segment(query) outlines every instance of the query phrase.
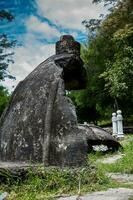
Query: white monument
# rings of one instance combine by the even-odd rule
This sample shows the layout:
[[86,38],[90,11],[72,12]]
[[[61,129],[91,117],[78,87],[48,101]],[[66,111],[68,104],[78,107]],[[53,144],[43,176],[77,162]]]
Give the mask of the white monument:
[[112,113],[112,126],[113,136],[117,137],[117,118],[116,113]]
[[122,138],[124,137],[123,128],[123,119],[121,110],[118,110],[117,113],[117,138],[121,139]]

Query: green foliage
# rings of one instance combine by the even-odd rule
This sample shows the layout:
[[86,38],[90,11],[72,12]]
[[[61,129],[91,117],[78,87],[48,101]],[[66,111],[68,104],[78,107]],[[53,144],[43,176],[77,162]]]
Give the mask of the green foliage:
[[[4,34],[4,33],[0,35],[0,80],[4,80],[5,77],[11,78],[15,78],[13,77],[9,74],[9,73],[7,69],[10,62],[14,63],[13,62],[12,57],[10,57],[14,54],[12,52],[10,53],[12,47],[15,45],[15,41],[10,41],[7,36],[7,35]],[[11,22],[14,18],[11,13],[8,12],[4,10],[0,10],[0,20],[5,20],[5,19]]]
[[106,19],[101,26],[100,34],[105,35],[108,39],[112,45],[108,49],[112,50],[112,56],[108,57],[104,60],[105,65],[105,69],[103,73],[101,73],[100,77],[104,78],[105,82],[105,86],[104,87],[112,98],[117,99],[118,106],[123,110],[125,114],[129,116],[133,111],[132,107],[133,99],[133,83],[132,85],[133,75],[133,17],[132,13],[133,1],[129,0],[127,0],[120,3],[119,3],[117,8],[115,8],[113,12]]
[[14,18],[12,14],[7,11],[3,10],[0,10],[0,20],[4,20],[5,19],[9,21],[12,21]]
[[[106,176],[100,171],[94,168],[88,167],[89,168],[75,169],[70,169],[66,168],[62,169],[56,168],[47,168],[43,169],[38,167],[37,171],[33,170],[34,171],[30,170],[27,176],[27,179],[23,182],[15,182],[4,185],[4,184],[0,186],[0,192],[5,191],[9,192],[10,194],[8,199],[11,200],[16,199],[20,200],[43,199],[52,199],[57,196],[59,196],[62,194],[77,194],[92,191],[101,190],[109,187],[110,184],[112,184]],[[79,181],[81,185],[80,192],[79,190]]]
[[121,97],[122,97],[128,94],[126,93],[131,91],[132,94],[132,85],[131,80],[132,82],[133,68],[133,43],[129,42],[133,40],[133,27],[129,27],[127,26],[123,29],[121,29],[115,33],[113,38],[111,39],[115,42],[116,48],[113,61],[109,61],[107,64],[107,68],[105,72],[104,72],[102,76],[104,77],[107,83],[106,87],[109,87],[110,90],[109,90],[112,96]]
[[101,166],[100,167],[109,172],[118,172],[130,174],[133,174],[133,140],[130,141],[130,142],[124,145],[124,151],[123,149],[124,154],[125,154],[123,158],[119,160],[115,163],[109,164],[101,164]]
[[133,200],[133,196],[132,196],[127,200]]
[[9,49],[10,49],[15,45],[15,41],[12,41],[10,42],[5,34],[1,34],[3,35],[0,35],[0,80],[4,80],[5,77],[7,77],[11,79],[14,78],[14,77],[9,74],[8,70],[8,66],[10,62],[13,63],[12,57],[10,57],[14,54],[12,53],[8,53]]
[[[73,169],[65,168],[62,169],[58,168],[42,168],[41,166],[35,169],[30,169],[25,179],[18,179],[18,181],[14,181],[12,176],[6,172],[6,174],[8,181],[5,185],[4,183],[0,185],[0,193],[7,191],[9,194],[8,200],[15,200],[13,199],[22,200],[44,200],[42,199],[51,200],[57,198],[63,194],[67,194],[68,196],[73,194],[77,195],[95,191],[104,190],[108,188],[126,187],[126,185],[119,183],[108,178],[105,174],[108,172],[116,172],[129,173],[133,173],[133,135],[125,136],[125,139],[121,142],[124,148],[122,151],[125,155],[124,157],[113,164],[104,164],[97,162],[96,163],[97,159],[102,158],[100,159],[113,155],[109,154],[105,155],[100,153],[93,154],[89,154],[88,160],[90,167]],[[81,185],[79,192],[79,181]],[[95,163],[96,167],[93,167]]]
[[[12,78],[13,78],[9,73],[7,70],[9,63],[11,62],[13,63],[12,57],[10,57],[14,54],[12,52],[10,53],[12,47],[14,47],[15,43],[15,41],[10,41],[7,36],[7,35],[4,34],[4,33],[0,35],[0,80],[4,80],[5,77]],[[0,10],[0,20],[5,20],[5,19],[11,22],[14,18],[12,14],[4,10]]]
[[[15,78],[9,73],[8,68],[9,63],[13,63],[12,57],[13,53],[12,51],[11,53],[11,48],[14,47],[15,43],[15,41],[10,41],[7,36],[4,33],[0,35],[0,82],[4,80],[6,79],[4,78],[8,78],[10,79]],[[4,110],[9,100],[9,95],[7,90],[1,84],[0,87],[0,117]],[[11,13],[8,12],[4,10],[0,10],[0,20],[6,20],[5,22],[6,24],[8,20],[9,21],[11,22],[14,18]]]
[[[104,0],[105,3],[112,2],[118,3],[112,7],[110,12],[104,20],[99,19],[92,19],[88,21],[83,22],[88,30],[89,30],[88,43],[82,47],[82,57],[85,63],[85,67],[87,71],[88,81],[86,90],[77,92],[72,92],[71,96],[74,100],[77,109],[77,113],[79,117],[80,121],[91,121],[95,122],[98,120],[110,119],[112,112],[118,109],[122,109],[124,117],[130,117],[133,111],[133,106],[132,108],[133,100],[133,36],[133,16],[132,11],[133,5],[133,1],[131,0],[114,1]],[[96,0],[95,3],[101,2],[100,0]]]
[[[103,170],[105,172],[103,173],[109,172],[118,173],[116,172],[122,173],[133,174],[133,136],[131,135],[132,136],[128,135],[130,136],[126,136],[124,140],[121,143],[123,147],[123,149],[121,150],[124,155],[121,159],[118,160],[114,163],[110,164],[106,164],[98,162],[97,164],[96,164],[99,170]],[[105,158],[105,156],[103,154],[99,153],[95,154],[91,154],[90,156],[90,159],[92,163],[92,164],[96,163],[96,160],[100,158]],[[110,154],[108,155],[107,156],[107,157],[112,155]]]
[[9,99],[10,97],[8,92],[7,89],[6,89],[2,86],[0,86],[0,117],[3,112],[6,106],[9,101]]
[[[92,97],[91,94],[92,94],[90,89],[89,91],[89,87],[87,91],[87,88],[86,90],[78,91],[72,91],[69,95],[69,96],[73,101],[76,107],[77,117],[78,115],[78,121],[81,123],[85,122],[83,121],[89,122],[87,121],[92,122],[96,124],[97,122],[98,115],[99,115],[95,108],[95,104],[96,104],[94,95],[93,94],[93,98],[88,98],[88,95]],[[93,116],[92,114],[93,112]]]

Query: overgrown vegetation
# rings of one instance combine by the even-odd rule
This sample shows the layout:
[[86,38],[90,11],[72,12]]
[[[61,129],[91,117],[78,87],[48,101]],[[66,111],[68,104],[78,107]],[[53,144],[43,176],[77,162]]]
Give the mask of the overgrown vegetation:
[[[72,92],[70,95],[75,103],[80,122],[87,121],[93,121],[95,124],[99,120],[110,118],[112,111],[121,108],[126,116],[130,117],[133,111],[132,107],[133,99],[133,86],[132,82],[133,68],[133,15],[132,11],[133,5],[133,0],[118,1],[117,7],[115,3],[111,12],[104,21],[102,20],[91,20],[90,25],[86,24],[91,32],[88,42],[82,49],[82,57],[84,61],[88,76],[88,82],[87,89],[79,92]],[[108,172],[133,173],[133,136],[129,136],[123,143],[123,148],[122,152],[125,154],[123,158],[112,164],[108,164],[96,163],[96,159],[106,157],[102,154],[98,153],[89,155],[89,165],[91,162],[91,166],[96,165],[96,167],[91,167],[80,169],[73,169],[45,168],[43,171],[42,168],[38,168],[36,172],[31,169],[23,181],[18,178],[14,179],[9,173],[5,174],[8,182],[0,184],[0,193],[7,191],[9,194],[8,200],[31,200],[52,199],[56,196],[63,194],[76,194],[106,189],[112,187],[117,187],[121,185],[109,179],[105,174]],[[8,64],[13,61],[9,59],[12,54],[6,54],[5,49],[12,47],[13,43],[8,40],[7,36],[3,34],[0,37],[0,81],[4,79],[5,77],[12,78],[8,72]],[[9,100],[9,95],[3,86],[0,86],[0,116]],[[6,12],[0,11],[0,20],[5,18],[9,21],[13,19],[12,15]],[[117,3],[117,0],[105,0],[105,3],[113,2]],[[93,0],[98,3],[103,0]],[[80,191],[79,188],[80,183],[81,185]]]
[[132,196],[127,200],[133,200],[133,196]]
[[[64,168],[66,169],[52,168],[47,168],[42,171],[42,169],[38,169],[35,174],[32,170],[28,172],[27,179],[23,182],[22,182],[18,179],[17,183],[13,181],[12,177],[9,176],[8,183],[4,185],[3,183],[0,187],[0,191],[2,192],[6,191],[10,193],[8,200],[15,200],[13,199],[22,200],[31,200],[35,199],[38,200],[45,199],[51,199],[56,196],[60,196],[62,194],[76,194],[93,191],[99,190],[107,188],[114,184],[101,172],[103,171],[98,171],[97,169],[88,167],[89,168],[77,169],[70,169]],[[81,191],[79,191],[79,182],[80,180],[81,187]],[[41,174],[39,172],[40,170]]]
[[101,164],[100,163],[99,168],[101,168],[108,172],[117,172],[124,173],[133,174],[133,138],[131,141],[130,140],[128,144],[127,142],[124,146],[124,150],[123,151],[125,155],[124,154],[123,158],[114,163],[110,164]]
[[[81,91],[72,92],[70,95],[75,103],[77,110],[77,112],[80,122],[87,121],[93,121],[95,124],[98,121],[110,119],[112,112],[118,110],[116,109],[121,109],[125,118],[129,118],[133,112],[132,106],[133,102],[133,86],[132,82],[133,70],[133,13],[132,15],[133,1],[131,0],[104,0],[102,1],[106,3],[114,3],[110,10],[110,13],[106,17],[97,19],[85,20],[84,23],[88,31],[88,43],[83,46],[82,51],[82,57],[84,61],[87,72],[88,80],[87,88],[85,90]],[[100,2],[103,0],[98,0],[94,0],[94,2]]]
[[[16,41],[11,41],[6,34],[2,33],[1,35],[0,33],[0,117],[4,110],[9,100],[9,94],[7,90],[2,84],[1,82],[6,78],[13,79],[14,77],[9,73],[8,69],[9,63],[13,63],[13,59],[12,58],[13,52],[11,50],[13,46],[14,48],[15,42]],[[14,18],[12,14],[4,10],[0,10],[0,22],[4,23],[11,22]]]
[[[122,158],[114,163],[110,164],[106,164],[100,163],[100,162],[96,164],[99,170],[103,170],[105,172],[103,173],[110,172],[115,172],[113,173],[117,172],[124,173],[133,174],[133,136],[126,136],[126,139],[125,140],[121,142],[123,147],[123,149],[121,150],[124,155]],[[97,159],[100,158],[105,158],[105,156],[103,154],[99,153],[95,154],[91,154],[90,157],[91,162],[94,164]],[[110,154],[109,154],[110,156],[112,155]],[[107,154],[106,156],[108,156]]]
[[0,86],[0,117],[3,112],[6,106],[9,101],[10,96],[6,88],[2,86]]
[[[5,174],[7,182],[0,184],[0,192],[8,192],[9,194],[8,200],[15,200],[13,199],[22,200],[33,200],[53,199],[64,194],[68,195],[75,194],[78,196],[79,192],[81,194],[89,192],[101,190],[105,190],[109,188],[122,187],[127,187],[127,186],[112,180],[107,177],[105,173],[110,172],[133,173],[133,136],[126,136],[126,140],[122,141],[123,148],[122,153],[126,154],[124,157],[113,164],[102,164],[95,161],[100,158],[101,159],[112,155],[111,153],[106,155],[99,153],[93,154],[89,154],[89,158],[88,162],[90,167],[73,169],[65,168],[61,169],[57,168],[47,168],[43,169],[41,166],[34,170],[31,168],[26,176],[21,179],[14,177],[10,176],[10,174],[6,173]],[[81,186],[79,190],[79,181]]]

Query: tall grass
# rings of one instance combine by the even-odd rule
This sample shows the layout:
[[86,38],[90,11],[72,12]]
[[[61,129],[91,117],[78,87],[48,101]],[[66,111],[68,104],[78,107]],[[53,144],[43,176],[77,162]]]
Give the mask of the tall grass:
[[132,140],[127,143],[123,144],[123,151],[122,151],[124,154],[124,156],[119,160],[114,163],[110,164],[104,164],[100,163],[98,167],[100,168],[98,169],[103,169],[103,167],[105,171],[110,172],[117,172],[124,173],[133,174],[133,140]]
[[[17,178],[12,177],[10,173],[5,173],[6,179],[7,177],[7,182],[0,185],[0,193],[5,192],[5,191],[9,193],[7,200],[51,200],[58,196],[58,195],[67,194],[67,195],[83,193],[106,189],[112,187],[116,187],[121,186],[120,183],[115,182],[111,180],[106,176],[106,172],[114,172],[129,173],[133,173],[133,139],[132,141],[133,136],[126,138],[122,143],[123,145],[123,152],[125,155],[123,158],[112,164],[104,164],[95,162],[97,159],[105,157],[102,153],[90,154],[89,155],[88,167],[84,168],[71,169],[67,168],[62,169],[58,168],[42,168],[40,167],[35,170],[30,169],[24,180]],[[106,157],[110,156],[110,154],[107,154]]]
[[79,181],[81,186],[80,191],[82,193],[99,190],[103,189],[108,188],[111,183],[111,182],[108,177],[105,176],[102,171],[100,171],[97,169],[93,167],[86,167],[88,168],[76,169],[72,169],[64,168],[66,169],[53,168],[37,169],[37,172],[30,170],[25,181],[21,182],[19,181],[15,183],[16,182],[8,182],[9,184],[4,185],[3,183],[0,187],[0,191],[2,192],[6,191],[10,194],[8,198],[8,200],[32,200],[51,199],[56,196],[58,195],[65,194],[78,194],[79,192]]

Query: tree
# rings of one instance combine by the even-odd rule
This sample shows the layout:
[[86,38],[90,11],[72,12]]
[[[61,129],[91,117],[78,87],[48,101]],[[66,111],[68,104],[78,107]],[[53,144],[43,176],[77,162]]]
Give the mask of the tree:
[[131,90],[132,86],[133,65],[133,47],[132,43],[127,40],[129,40],[133,41],[133,27],[129,28],[125,27],[125,30],[123,29],[116,33],[112,39],[115,42],[116,46],[116,50],[114,55],[114,59],[110,61],[108,61],[106,71],[100,76],[103,77],[105,79],[106,83],[105,87],[109,90],[110,93],[113,97],[122,98],[125,96],[130,95],[130,93],[128,95],[128,92],[131,92],[132,93],[133,90]]
[[106,64],[107,68],[106,69],[101,75],[100,77],[104,78],[106,83],[105,84],[105,88],[110,94],[113,98],[115,98],[118,103],[119,107],[121,107],[126,115],[132,114],[133,108],[132,110],[133,98],[133,27],[131,27],[125,26],[124,28],[116,32],[113,37],[112,40],[115,44],[115,51],[113,60],[109,60]]
[[[0,35],[0,81],[2,81],[6,78],[10,78],[10,79],[14,78],[8,71],[8,66],[10,62],[13,62],[12,58],[13,52],[10,53],[9,50],[10,49],[15,45],[15,41],[10,41],[7,36],[4,33]],[[5,107],[8,102],[9,98],[9,94],[6,88],[2,86],[2,83],[0,86],[0,115],[1,115]],[[2,10],[0,10],[0,20],[5,20],[10,22],[15,18],[9,12]]]
[[4,88],[6,87],[0,86],[0,117],[3,112],[5,108],[9,101],[10,96],[7,90],[7,89]]
[[[7,35],[4,34],[4,33],[0,35],[0,81],[7,77],[10,78],[14,78],[14,77],[10,75],[7,69],[8,69],[8,66],[10,62],[14,62],[13,61],[11,57],[13,54],[13,52],[9,53],[7,50],[12,48],[15,44],[15,41],[10,41],[7,36]],[[9,12],[2,10],[0,10],[0,20],[8,20],[10,23],[14,18]]]
[[[128,116],[132,114],[133,110],[132,106],[133,100],[133,86],[132,82],[133,72],[133,14],[132,16],[133,1],[131,0],[114,1],[104,0],[105,4],[110,2],[115,3],[111,9],[109,14],[103,19],[92,19],[88,21],[84,21],[86,27],[89,31],[88,42],[82,49],[82,57],[85,63],[86,69],[88,73],[88,82],[86,90],[78,93],[73,94],[75,99],[76,105],[81,111],[83,107],[86,112],[89,106],[88,114],[89,116],[89,109],[91,112],[91,108],[95,108],[91,113],[91,120],[88,116],[88,121],[101,119],[103,117],[107,119],[111,117],[111,112],[117,109],[122,109],[124,114]],[[99,0],[95,0],[95,2],[102,2]]]
[[131,0],[126,0],[118,3],[117,8],[114,9],[114,10],[107,18],[103,23],[101,27],[101,34],[105,35],[111,42],[113,46],[113,50],[111,47],[113,53],[113,57],[111,58],[107,57],[107,59],[105,62],[106,69],[105,70],[101,75],[100,77],[104,78],[105,82],[105,90],[107,90],[111,97],[113,97],[116,101],[118,105],[124,112],[127,116],[131,115],[133,111],[132,107],[133,101],[133,83],[132,85],[133,75],[133,14],[132,16],[133,1]]
[[11,57],[13,55],[13,51],[12,53],[7,53],[7,49],[9,49],[13,47],[15,43],[14,41],[9,41],[6,35],[5,34],[1,34],[3,35],[0,35],[0,80],[4,80],[7,77],[11,79],[15,77],[11,76],[7,69],[8,69],[8,66],[11,61],[13,64],[13,61]]
[[10,13],[9,12],[4,10],[0,10],[0,20],[4,20],[5,19],[9,21],[12,21],[14,18],[14,16]]

